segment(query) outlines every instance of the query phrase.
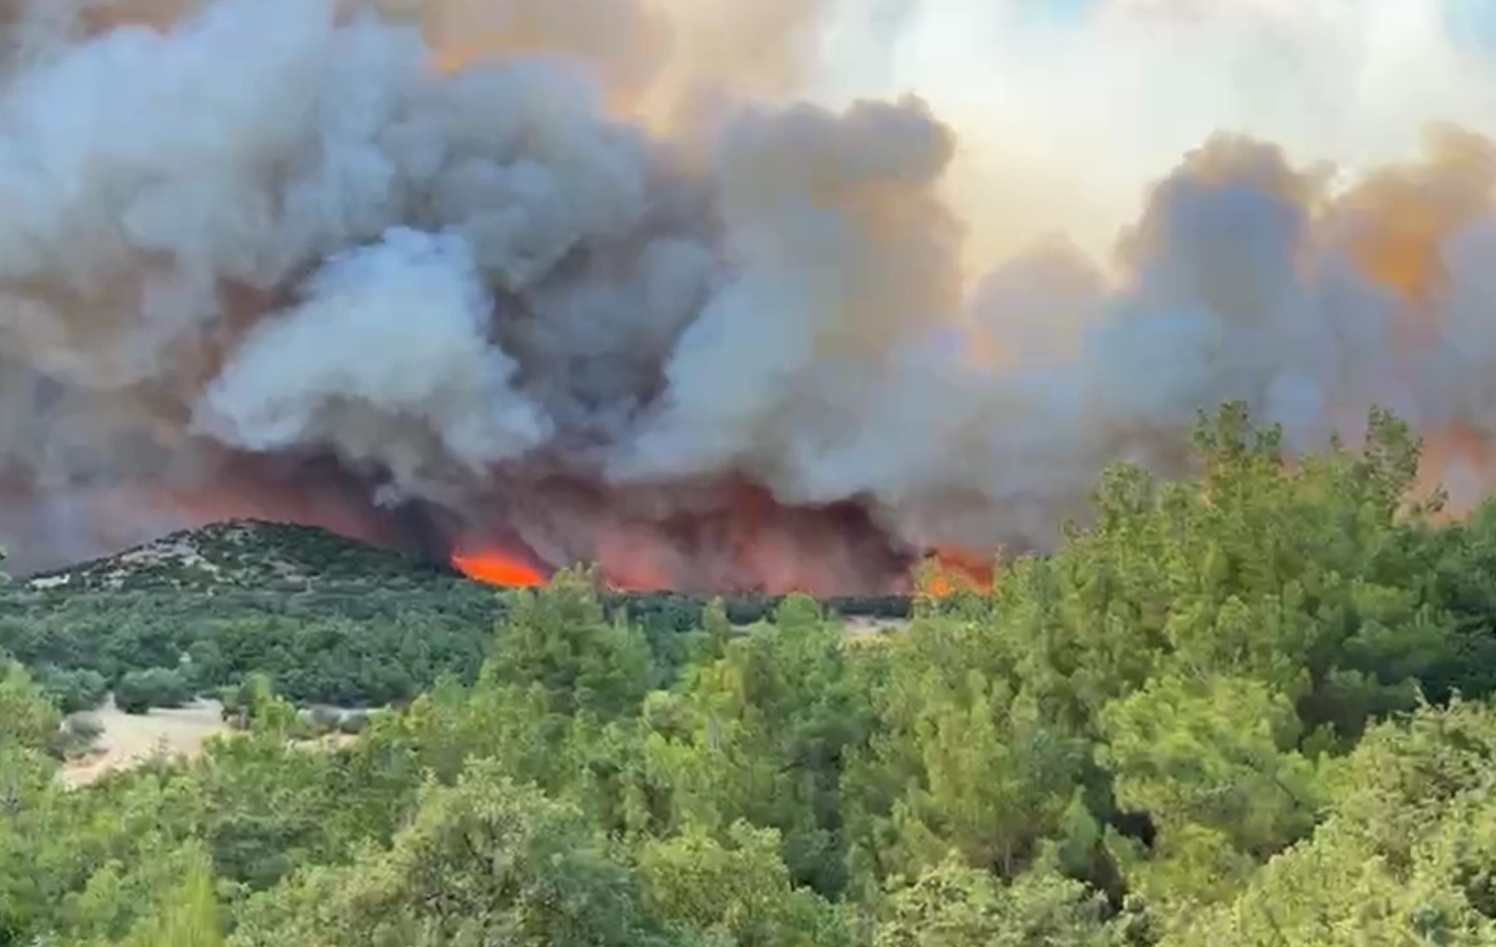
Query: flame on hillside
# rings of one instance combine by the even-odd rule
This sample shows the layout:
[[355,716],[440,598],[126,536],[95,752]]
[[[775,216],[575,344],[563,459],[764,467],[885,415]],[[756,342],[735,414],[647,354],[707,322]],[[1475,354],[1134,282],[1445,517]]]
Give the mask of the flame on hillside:
[[[993,551],[1053,549],[1110,461],[1129,457],[1165,477],[1187,475],[1194,412],[1241,399],[1300,456],[1384,405],[1414,423],[1427,442],[1423,474],[1466,509],[1496,486],[1496,155],[1484,105],[1458,114],[1473,130],[1441,126],[1417,154],[1413,131],[1451,102],[1489,102],[1496,80],[1427,44],[1319,43],[1321,28],[1393,37],[1380,20],[1279,17],[1265,33],[1257,5],[1215,0],[1138,22],[1138,3],[1107,0],[1081,25],[1100,52],[1166,35],[1148,55],[1164,64],[1220,27],[1259,68],[1271,108],[1234,112],[1243,81],[1190,118],[1188,139],[1157,125],[1130,67],[1115,89],[1006,75],[989,100],[964,63],[947,101],[811,94],[830,70],[802,68],[849,13],[818,2],[702,0],[18,0],[7,7],[0,87],[0,199],[21,211],[0,218],[0,493],[0,524],[25,570],[102,554],[128,536],[237,515],[320,524],[411,548],[495,584],[531,585],[574,563],[593,563],[615,588],[861,594],[915,591],[932,556],[931,594],[991,585]],[[1300,94],[1311,76],[1354,76],[1363,108],[1323,138],[1284,146],[1211,126],[1269,132],[1283,102],[1339,101],[1341,86]],[[1022,253],[1017,238],[1102,227],[1068,199],[1072,190],[1109,189],[1094,209],[1117,239],[1113,254],[1054,240]],[[1093,106],[1114,149],[1065,145]],[[1408,50],[1430,58],[1428,102],[1410,104]],[[978,200],[976,154],[992,157],[995,201]],[[933,26],[961,5],[917,4],[912,18]],[[1395,74],[1393,110],[1366,82]],[[1320,157],[1357,159],[1355,173],[1327,174]],[[1363,5],[1369,18],[1434,0]],[[1173,154],[1139,153],[1128,142],[1163,140]],[[988,246],[992,217],[1015,243]]]
[[466,576],[477,581],[504,587],[530,587],[542,585],[547,581],[547,576],[538,569],[518,558],[498,550],[485,549],[477,551],[453,553],[452,565]]
[[[993,559],[972,550],[946,548],[934,550],[907,574],[907,579],[882,591],[905,593],[915,592],[940,599],[962,591],[989,591],[994,587],[995,571]],[[545,585],[551,574],[532,564],[523,557],[496,547],[488,546],[453,553],[450,564],[469,579],[501,587],[524,588]],[[603,569],[602,580],[607,588],[617,591],[672,591],[668,574],[653,575],[636,563],[632,570],[625,568]],[[816,589],[798,587],[792,583],[772,590],[776,594],[800,591],[815,593]],[[731,591],[736,589],[729,584],[717,591]]]

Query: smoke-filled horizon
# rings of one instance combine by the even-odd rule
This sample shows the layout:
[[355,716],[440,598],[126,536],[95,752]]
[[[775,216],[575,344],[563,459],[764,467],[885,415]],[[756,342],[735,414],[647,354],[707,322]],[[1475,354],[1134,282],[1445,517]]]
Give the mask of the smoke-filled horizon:
[[1430,440],[1430,473],[1471,503],[1496,479],[1486,448],[1496,429],[1496,234],[1493,64],[1449,39],[1433,0],[1103,0],[1075,22],[1034,21],[1012,0],[979,17],[951,0],[840,7],[829,0],[364,0],[33,0],[0,8],[6,46],[0,88],[0,526],[21,570],[101,553],[182,525],[243,514],[300,520],[390,542],[388,510],[418,507],[453,548],[502,552],[543,567],[595,560],[621,584],[838,592],[897,588],[921,549],[1047,548],[1110,460],[1177,471],[1197,409],[1241,398],[1303,450],[1355,429],[1373,404],[1393,408]]

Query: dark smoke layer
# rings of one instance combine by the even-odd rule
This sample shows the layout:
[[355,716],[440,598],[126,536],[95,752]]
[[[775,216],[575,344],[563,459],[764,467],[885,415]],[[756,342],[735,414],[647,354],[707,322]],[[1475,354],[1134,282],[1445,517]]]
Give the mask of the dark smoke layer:
[[0,523],[22,569],[101,552],[187,522],[243,514],[311,521],[384,542],[415,509],[456,548],[493,547],[546,568],[595,560],[622,585],[847,592],[898,588],[923,549],[1046,548],[1111,459],[1177,471],[1196,409],[1242,398],[1302,449],[1354,428],[1372,404],[1393,407],[1431,437],[1437,475],[1476,497],[1490,480],[1483,447],[1496,431],[1492,290],[1496,151],[1485,137],[1447,125],[1431,131],[1423,157],[1344,181],[1257,138],[1216,133],[1146,191],[1143,211],[1102,263],[1062,240],[1038,244],[973,277],[968,262],[973,224],[953,197],[964,139],[920,98],[856,99],[839,108],[797,100],[824,3],[646,3],[642,0],[38,2],[7,5],[0,113],[0,457],[7,501]]

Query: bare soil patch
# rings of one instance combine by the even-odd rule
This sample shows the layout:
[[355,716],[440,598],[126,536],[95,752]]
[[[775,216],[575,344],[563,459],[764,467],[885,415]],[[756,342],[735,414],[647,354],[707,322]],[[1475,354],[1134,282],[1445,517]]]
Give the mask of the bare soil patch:
[[221,716],[221,704],[212,700],[198,700],[181,708],[152,710],[143,715],[125,714],[117,708],[112,699],[92,713],[103,727],[91,753],[69,763],[62,769],[62,779],[70,786],[86,785],[113,771],[136,765],[158,755],[192,758],[200,754],[209,737],[228,732],[230,728]]
[[843,624],[846,634],[853,638],[875,635],[882,635],[899,630],[907,626],[907,619],[889,619],[859,616],[842,618]]

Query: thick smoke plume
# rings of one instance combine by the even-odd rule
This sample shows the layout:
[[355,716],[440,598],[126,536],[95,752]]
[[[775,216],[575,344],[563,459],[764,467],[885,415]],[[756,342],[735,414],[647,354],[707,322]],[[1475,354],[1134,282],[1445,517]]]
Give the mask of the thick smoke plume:
[[[307,520],[380,541],[401,541],[414,508],[445,550],[504,554],[540,569],[594,560],[620,585],[846,591],[898,588],[921,551],[1048,546],[1108,461],[1123,457],[1176,470],[1197,409],[1237,398],[1284,426],[1291,446],[1310,447],[1386,404],[1431,438],[1431,473],[1470,501],[1492,480],[1486,445],[1496,436],[1496,151],[1476,120],[1492,89],[1480,51],[1458,50],[1377,0],[1352,13],[1345,4],[1105,2],[1070,31],[1021,19],[1018,2],[993,5],[1009,93],[988,103],[928,68],[930,44],[955,21],[941,0],[891,6],[853,36],[830,1],[464,0],[14,0],[0,9],[0,454],[6,503],[0,521],[23,568],[99,552],[183,523],[242,514]],[[1150,61],[1143,39],[1190,32],[1206,63],[1235,35],[1239,80],[1275,61],[1304,65],[1250,95],[1211,85],[1163,126],[1099,106],[1074,68],[1088,48],[1118,76]],[[838,42],[894,95],[857,98],[823,68]],[[1364,103],[1411,49],[1428,64],[1381,113]],[[1259,133],[1290,84],[1306,104],[1272,144]],[[1441,109],[1462,124],[1431,125],[1422,153],[1390,160]],[[1174,170],[1132,168],[1181,133]],[[1376,45],[1389,23],[1424,46]],[[1092,255],[1099,221],[1110,223],[1110,257]],[[1116,95],[1151,103],[1148,75]],[[1039,82],[1034,48],[1045,49],[1056,78]],[[1031,239],[1075,222],[1076,241]],[[1361,89],[1334,67],[1358,63]],[[1129,224],[1113,212],[1142,199]]]

